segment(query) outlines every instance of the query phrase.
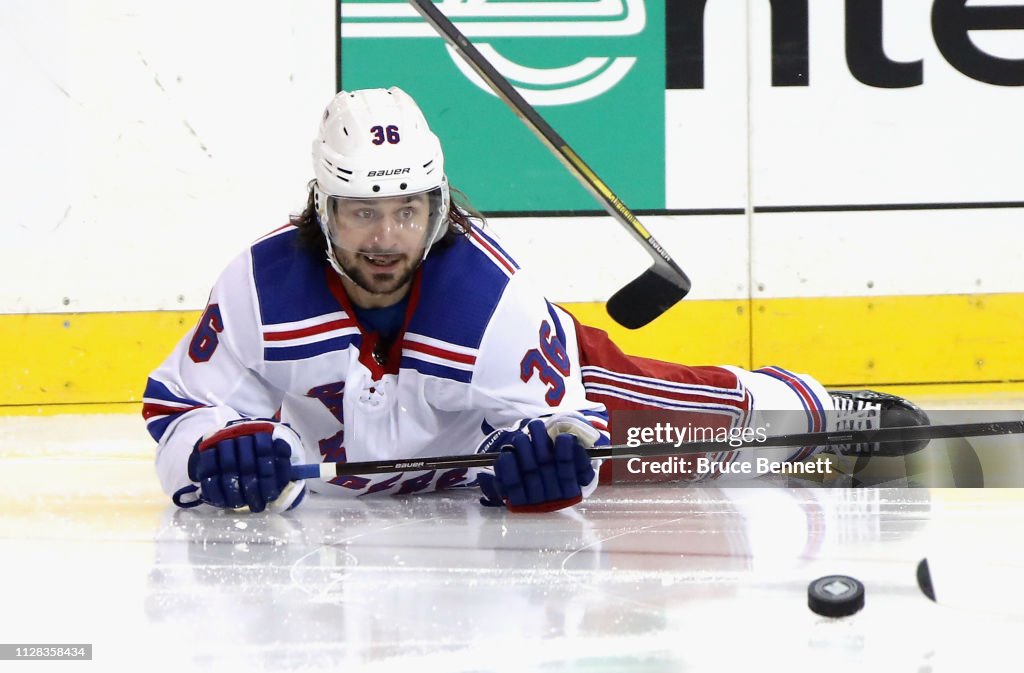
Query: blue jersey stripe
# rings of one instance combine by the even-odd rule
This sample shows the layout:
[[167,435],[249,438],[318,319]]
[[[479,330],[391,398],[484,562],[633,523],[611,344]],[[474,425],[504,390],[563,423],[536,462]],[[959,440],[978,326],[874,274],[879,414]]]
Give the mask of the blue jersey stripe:
[[742,417],[743,411],[735,407],[695,402],[686,402],[654,398],[623,390],[600,385],[584,385],[588,394],[612,396],[650,406],[659,408],[704,411],[711,413],[725,413],[738,419]]
[[409,357],[403,356],[400,361],[400,369],[409,369],[414,370],[424,375],[447,379],[457,381],[463,383],[469,383],[472,378],[472,372],[456,368],[419,360]]
[[147,424],[147,429],[149,433],[155,441],[159,442],[170,424],[179,418],[181,414],[174,414],[158,420],[152,421]]
[[677,391],[683,394],[705,395],[709,396],[734,398],[738,400],[743,400],[745,391],[742,387],[730,388],[723,388],[706,385],[685,384],[662,379],[626,374],[591,365],[581,367],[583,377],[599,377],[629,383],[648,388],[652,395],[659,390],[669,393]]
[[264,360],[277,362],[292,361],[307,359],[335,351],[344,351],[354,344],[357,348],[362,338],[358,335],[350,335],[297,346],[275,347],[264,347]]
[[545,300],[550,318],[551,317],[556,336],[565,349],[566,346],[566,338],[564,329],[553,304],[549,301]]
[[147,398],[178,403],[192,407],[197,406],[204,406],[201,402],[187,398],[172,394],[165,384],[153,378],[149,378],[142,397]]
[[251,248],[252,262],[252,271],[259,303],[261,322],[266,325],[296,322],[317,316],[339,311],[339,304],[330,292],[325,279],[328,267],[325,254],[316,255],[299,247],[297,239],[298,229],[293,229],[255,243]]
[[407,331],[470,349],[479,349],[486,330],[509,281],[508,277],[489,257],[466,238],[458,238],[449,246],[431,250],[423,264],[419,299]]
[[510,264],[516,269],[520,269],[520,267],[514,258],[492,237],[481,227],[475,227],[473,231],[488,243],[492,247],[503,255]]

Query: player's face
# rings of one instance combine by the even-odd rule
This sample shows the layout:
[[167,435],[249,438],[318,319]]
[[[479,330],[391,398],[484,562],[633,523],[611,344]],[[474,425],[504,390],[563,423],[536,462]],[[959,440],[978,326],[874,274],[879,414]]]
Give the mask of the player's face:
[[423,256],[430,216],[430,203],[426,193],[401,197],[374,199],[337,199],[332,203],[335,232],[334,240],[338,261],[352,282],[361,290],[350,293],[356,303],[367,307],[388,305],[397,301],[403,296]]

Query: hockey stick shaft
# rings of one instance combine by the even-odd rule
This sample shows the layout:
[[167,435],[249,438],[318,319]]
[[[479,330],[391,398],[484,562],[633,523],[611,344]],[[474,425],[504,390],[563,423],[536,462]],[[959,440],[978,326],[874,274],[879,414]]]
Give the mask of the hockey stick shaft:
[[585,187],[599,199],[611,215],[624,222],[632,233],[641,240],[649,244],[654,253],[679,274],[685,275],[663,247],[658,244],[630,210],[596,174],[572,149],[568,144],[536,111],[522,96],[435,5],[431,0],[410,0],[416,9],[470,65],[492,89],[550,149]]
[[[620,459],[679,456],[749,449],[876,443],[1024,433],[1024,420],[982,423],[897,427],[839,432],[818,432],[771,436],[764,441],[744,442],[736,445],[715,441],[688,442],[679,444],[671,442],[631,446],[627,444],[590,449],[588,453],[592,459]],[[360,475],[492,466],[499,453],[484,453],[398,460],[298,465],[292,467],[292,480],[315,478],[330,479],[340,476]]]
[[483,56],[476,48],[435,5],[431,0],[408,0],[421,15],[467,62],[489,86],[515,113],[553,153],[579,182],[598,200],[609,214],[619,222],[643,245],[654,260],[661,283],[649,272],[645,274],[647,283],[636,285],[629,298],[636,300],[642,289],[660,291],[659,305],[647,311],[628,310],[625,306],[617,312],[634,314],[619,321],[629,327],[638,327],[657,316],[688,293],[691,286],[689,278],[664,248],[639,221],[629,208],[520,94]]

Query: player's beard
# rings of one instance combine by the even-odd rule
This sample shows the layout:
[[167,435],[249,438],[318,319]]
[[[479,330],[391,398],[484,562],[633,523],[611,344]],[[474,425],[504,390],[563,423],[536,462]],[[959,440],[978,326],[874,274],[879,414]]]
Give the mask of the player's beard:
[[339,263],[351,281],[367,292],[374,295],[389,295],[397,292],[410,283],[418,267],[421,255],[413,259],[408,255],[401,253],[395,268],[384,271],[378,271],[374,265],[361,255],[366,254],[387,254],[379,251],[366,251],[357,253],[336,249]]

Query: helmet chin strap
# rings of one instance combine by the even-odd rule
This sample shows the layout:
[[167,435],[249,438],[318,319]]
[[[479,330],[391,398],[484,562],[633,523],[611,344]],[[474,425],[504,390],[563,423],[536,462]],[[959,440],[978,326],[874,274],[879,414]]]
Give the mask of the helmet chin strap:
[[330,265],[338,275],[353,282],[355,282],[344,269],[338,261],[333,251],[332,247],[329,242],[328,245],[327,258]]
[[326,246],[326,257],[329,264],[338,275],[353,282],[351,277],[347,274],[335,255],[332,239],[326,217],[323,211],[327,207],[326,203],[327,197],[320,189],[318,184],[314,184],[315,210],[317,221],[325,240]]
[[326,241],[326,258],[330,265],[338,275],[351,281],[352,279],[345,271],[335,255],[334,248],[329,230],[324,218],[321,215],[318,207],[317,212],[317,220]]

